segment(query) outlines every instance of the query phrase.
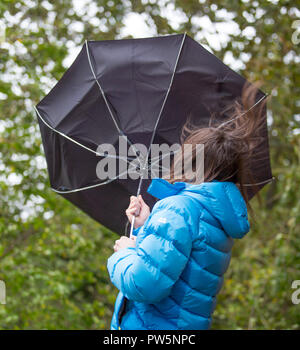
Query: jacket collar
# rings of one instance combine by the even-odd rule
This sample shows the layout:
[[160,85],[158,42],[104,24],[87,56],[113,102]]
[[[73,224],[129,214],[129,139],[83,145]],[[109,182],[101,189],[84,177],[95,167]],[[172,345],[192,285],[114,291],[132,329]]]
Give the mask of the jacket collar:
[[188,184],[184,182],[176,182],[172,184],[167,181],[167,180],[160,178],[153,178],[147,190],[148,193],[155,197],[159,199],[161,199],[165,198],[169,196],[175,195],[177,194],[188,186]]

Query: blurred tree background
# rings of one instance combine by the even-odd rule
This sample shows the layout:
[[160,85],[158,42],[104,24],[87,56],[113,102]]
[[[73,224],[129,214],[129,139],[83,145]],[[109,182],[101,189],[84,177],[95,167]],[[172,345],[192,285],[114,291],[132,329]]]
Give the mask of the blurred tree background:
[[[251,231],[244,240],[236,242],[230,267],[225,277],[226,282],[218,299],[218,305],[214,316],[213,329],[300,329],[300,305],[292,305],[292,280],[300,279],[300,135],[299,94],[299,21],[298,1],[292,0],[225,0],[221,1],[175,0],[98,0],[72,1],[0,0],[0,20],[2,31],[0,41],[0,279],[6,282],[7,294],[6,305],[0,305],[0,329],[108,329],[117,291],[109,282],[105,262],[112,251],[113,243],[117,236],[101,226],[50,190],[39,129],[33,107],[54,85],[70,64],[86,38],[90,40],[114,39],[140,35],[137,22],[149,29],[150,36],[186,32],[252,82],[261,81],[263,90],[272,96],[268,106],[268,114],[273,173],[277,180],[266,186],[262,192],[262,205],[253,200],[256,216]],[[127,29],[136,27],[135,34]]]

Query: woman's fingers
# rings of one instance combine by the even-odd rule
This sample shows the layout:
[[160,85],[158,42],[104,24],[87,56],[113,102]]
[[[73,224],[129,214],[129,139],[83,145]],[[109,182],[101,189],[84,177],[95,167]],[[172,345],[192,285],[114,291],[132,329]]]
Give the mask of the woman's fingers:
[[130,196],[130,203],[137,202],[138,200],[139,199],[135,196]]
[[140,204],[131,204],[128,208],[129,210],[133,209],[138,210],[140,210],[141,206]]
[[129,208],[126,210],[126,214],[128,215],[131,215],[138,216],[140,209],[136,207],[131,207],[133,208]]
[[121,238],[115,241],[114,250],[117,251],[120,247],[120,245],[124,239],[124,236],[121,237]]
[[115,252],[118,250],[118,246],[119,240],[116,240],[114,245],[113,248]]
[[135,206],[139,206],[140,204],[140,202],[138,198],[133,196],[132,195],[132,199],[130,201],[129,207]]
[[126,211],[126,215],[128,216],[132,216],[133,215],[138,216],[141,209],[141,205],[137,197],[133,196],[130,197],[130,202],[129,206]]
[[125,236],[123,236],[119,238],[121,239],[115,241],[114,250],[116,252],[121,249],[125,248],[134,247],[136,246],[136,240],[132,238],[129,238]]
[[142,225],[145,221],[149,215],[150,211],[150,210],[149,206],[145,203],[141,195],[137,196],[139,197],[134,196],[130,196],[130,202],[128,207],[125,212],[127,216],[130,223],[132,223],[133,217],[134,215],[136,218],[134,227],[136,228]]
[[141,205],[146,204],[143,199],[142,196],[143,195],[139,195],[138,199],[141,204]]

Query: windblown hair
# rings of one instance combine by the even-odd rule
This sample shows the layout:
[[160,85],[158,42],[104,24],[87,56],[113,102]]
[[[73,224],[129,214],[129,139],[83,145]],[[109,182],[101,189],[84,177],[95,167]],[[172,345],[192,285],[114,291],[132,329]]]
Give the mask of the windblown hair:
[[[220,119],[216,120],[214,115],[211,116],[209,126],[201,128],[195,126],[188,121],[183,127],[181,137],[182,148],[186,144],[192,144],[192,153],[191,157],[194,171],[196,155],[196,144],[204,144],[204,182],[210,182],[213,180],[234,182],[239,188],[243,197],[248,205],[247,186],[255,186],[250,169],[250,159],[255,155],[252,153],[257,151],[262,141],[262,129],[266,120],[263,116],[267,98],[263,98],[258,104],[256,98],[258,91],[257,87],[249,84],[244,87],[240,101],[236,101],[233,105],[227,107],[223,112],[227,117],[227,119],[220,121]],[[174,167],[178,161],[182,162],[182,159],[177,160],[176,155],[171,166],[170,178],[167,180],[171,183],[181,181],[193,183],[194,182],[184,176],[184,171],[181,179],[174,175]]]

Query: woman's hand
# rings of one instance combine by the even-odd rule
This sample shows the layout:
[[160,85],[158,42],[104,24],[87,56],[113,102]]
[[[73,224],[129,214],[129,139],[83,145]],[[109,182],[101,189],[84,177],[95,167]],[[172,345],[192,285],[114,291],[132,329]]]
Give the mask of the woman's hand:
[[125,236],[122,236],[120,239],[115,241],[114,250],[116,252],[121,249],[126,248],[132,247],[136,247],[136,237],[134,236],[131,237],[133,238],[129,238]]
[[144,201],[141,195],[137,196],[139,197],[133,196],[130,197],[130,202],[129,206],[126,211],[126,214],[130,223],[132,222],[133,216],[134,215],[135,216],[134,227],[135,228],[142,226],[148,217],[150,213],[150,209],[149,207]]

